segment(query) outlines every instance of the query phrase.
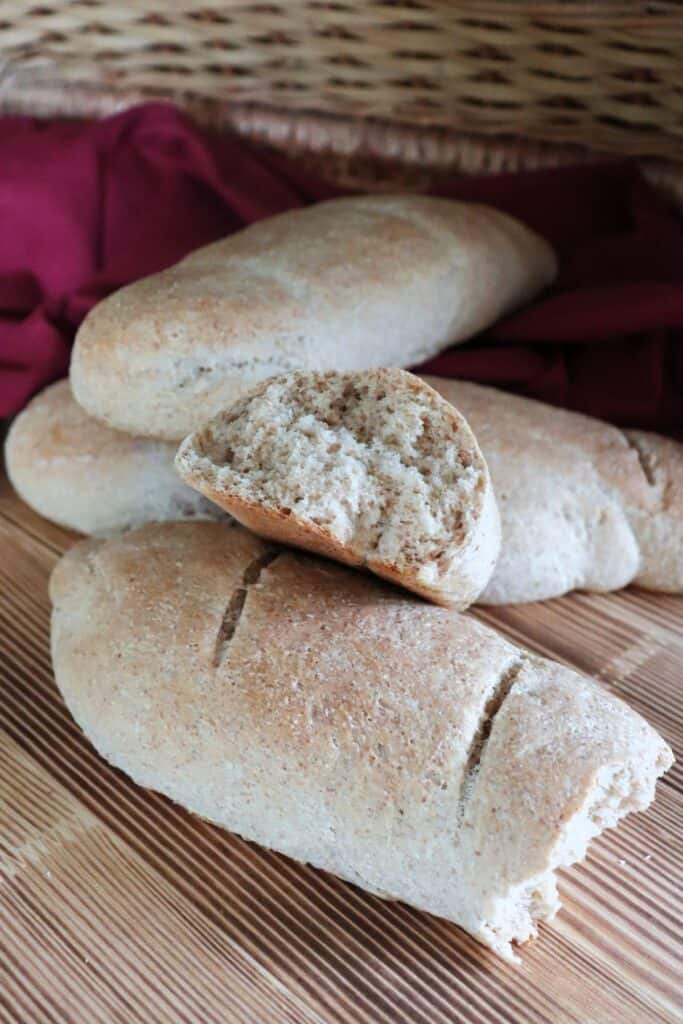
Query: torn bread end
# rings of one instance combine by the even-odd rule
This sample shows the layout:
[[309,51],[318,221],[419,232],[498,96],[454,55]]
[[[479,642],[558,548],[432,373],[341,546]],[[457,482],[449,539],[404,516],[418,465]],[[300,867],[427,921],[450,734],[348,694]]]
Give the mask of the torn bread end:
[[660,753],[650,771],[645,774],[626,765],[606,765],[597,772],[582,805],[563,827],[550,857],[548,869],[512,888],[504,898],[495,899],[487,910],[486,919],[478,928],[477,937],[503,957],[517,963],[521,962],[512,949],[538,937],[538,924],[552,921],[561,908],[557,885],[557,871],[585,860],[590,841],[606,830],[615,827],[622,818],[632,812],[646,809],[654,798],[656,779],[672,765],[671,751],[665,748]]
[[466,421],[432,389],[404,370],[376,370],[359,373],[296,373],[268,382],[218,416],[182,444],[175,464],[184,480],[231,512],[245,525],[264,536],[295,544],[373,571],[437,601],[464,608],[478,596],[491,575],[500,547],[500,524],[488,470]]

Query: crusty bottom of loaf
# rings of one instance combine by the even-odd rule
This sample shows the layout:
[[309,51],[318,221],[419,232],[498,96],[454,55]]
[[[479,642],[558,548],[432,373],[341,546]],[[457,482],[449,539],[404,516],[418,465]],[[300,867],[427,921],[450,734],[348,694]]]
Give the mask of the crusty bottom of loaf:
[[[568,822],[555,848],[551,864],[548,869],[513,889],[506,898],[493,901],[486,919],[482,918],[480,906],[471,917],[464,908],[462,918],[454,922],[510,963],[518,964],[522,962],[513,949],[538,938],[538,925],[552,922],[561,907],[557,884],[557,871],[584,861],[590,841],[607,829],[615,827],[629,813],[646,809],[654,798],[656,776],[669,768],[669,760],[662,756],[651,778],[644,780],[622,766],[606,767],[599,774],[583,805]],[[337,862],[333,874],[384,900],[400,901],[399,897],[380,890],[350,867],[347,871]],[[225,829],[225,824],[195,813],[196,817]],[[313,868],[330,871],[327,866],[312,863]]]
[[[487,902],[478,898],[469,906],[460,904],[457,915],[448,917],[501,957],[516,965],[522,962],[513,949],[538,937],[538,925],[552,921],[562,907],[558,892],[557,871],[584,861],[590,841],[604,831],[617,825],[629,813],[646,809],[654,798],[657,777],[669,768],[672,759],[665,750],[646,774],[638,774],[633,766],[616,765],[603,767],[598,773],[579,808],[567,822],[556,843],[547,869],[510,890],[508,896]],[[272,846],[262,837],[243,835],[243,839],[285,854],[294,860],[331,873],[384,900],[411,902],[380,889],[371,881],[359,874],[356,865],[344,865],[337,857],[333,865],[304,860],[294,851]],[[132,772],[132,778],[136,783],[163,793],[173,800],[175,796],[158,779]],[[241,835],[240,830],[195,809],[192,813],[200,819]],[[130,775],[130,767],[109,751],[99,751],[113,764]],[[416,908],[444,916],[435,909],[416,903]]]

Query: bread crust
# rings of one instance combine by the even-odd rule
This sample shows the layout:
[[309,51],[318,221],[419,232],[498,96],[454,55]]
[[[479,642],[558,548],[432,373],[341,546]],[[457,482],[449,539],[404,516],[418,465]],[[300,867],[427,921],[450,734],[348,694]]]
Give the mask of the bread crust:
[[[139,783],[159,791],[206,818],[259,843],[339,875],[375,893],[396,898],[455,921],[505,957],[558,907],[553,870],[582,856],[589,837],[652,799],[655,779],[671,762],[670,750],[642,718],[590,680],[560,666],[529,655],[469,617],[419,601],[365,575],[287,550],[278,554],[249,532],[209,523],[154,524],[104,543],[91,541],[71,549],[51,576],[53,658],[57,683],[73,715],[100,753]],[[243,591],[242,607],[228,640],[223,627],[236,590]]]
[[[683,444],[647,432],[623,431],[603,421],[509,393],[463,381],[426,377],[427,382],[464,414],[476,436],[488,464],[500,512],[502,528],[501,555],[480,603],[500,604],[549,599],[575,589],[610,591],[635,583],[656,590],[683,593]],[[650,480],[642,461],[651,463]]]
[[644,588],[673,593],[683,593],[683,446],[681,442],[647,431],[625,430],[625,437],[636,453],[650,488],[650,501],[629,503],[628,514],[638,541],[641,558],[640,566],[635,582]]
[[113,427],[136,434],[178,441],[264,378],[297,369],[355,369],[415,365],[453,343],[469,337],[512,308],[528,300],[555,277],[557,261],[549,245],[522,224],[489,207],[423,196],[369,196],[334,200],[269,218],[193,253],[168,270],[128,286],[101,302],[86,318],[77,335],[71,369],[74,394],[86,411]]
[[61,380],[39,393],[16,418],[10,428],[5,445],[6,468],[11,482],[22,499],[40,514],[62,526],[87,534],[103,535],[151,520],[221,518],[220,510],[178,479],[174,469],[175,445],[164,442],[133,437],[111,429],[86,414],[74,400],[67,380]]

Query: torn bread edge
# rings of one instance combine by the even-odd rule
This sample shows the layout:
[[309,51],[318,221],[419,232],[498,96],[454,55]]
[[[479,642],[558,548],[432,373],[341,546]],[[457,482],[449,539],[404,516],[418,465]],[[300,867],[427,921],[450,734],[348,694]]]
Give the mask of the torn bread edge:
[[[512,946],[525,944],[538,936],[538,924],[552,921],[560,909],[557,872],[585,860],[591,840],[617,825],[628,813],[645,810],[654,800],[657,781],[675,761],[671,749],[651,726],[624,702],[605,691],[597,682],[557,663],[521,650],[518,662],[512,666],[513,677],[493,714],[477,765],[465,782],[463,843],[474,840],[463,860],[471,874],[467,887],[476,897],[478,923],[467,930],[504,958],[519,963]],[[499,845],[508,852],[503,868],[511,884],[503,896],[478,883],[477,873],[493,874]],[[498,842],[483,850],[482,830],[497,834]],[[555,827],[556,837],[550,845],[545,844],[547,829]],[[539,844],[535,843],[535,821],[540,821]],[[611,731],[605,727],[610,711],[613,717]],[[504,814],[501,819],[501,792],[505,798]],[[575,714],[579,707],[584,712],[580,721]]]
[[[256,534],[270,541],[295,546],[373,573],[441,605],[463,610],[476,600],[491,578],[501,547],[500,518],[488,468],[476,440],[463,415],[426,382],[403,369],[382,368],[363,371],[299,371],[265,381],[211,419],[180,443],[174,464],[181,479]],[[344,455],[364,476],[363,496],[374,483],[382,509],[378,520],[374,508],[348,507],[348,496],[342,488],[343,478],[329,478],[322,503],[302,482],[302,467],[312,455],[323,464],[319,479],[325,479],[324,452],[318,435],[312,442],[302,422],[313,419],[319,428],[333,432],[337,448],[351,438],[360,450]],[[254,476],[252,418],[255,406],[257,427],[276,431],[277,416],[288,410],[294,418],[279,430],[283,437],[291,436],[290,451],[303,436],[305,446],[296,464],[274,460]],[[421,534],[418,513],[405,525],[405,502],[415,491],[411,473],[421,460],[430,464],[429,484],[417,503],[429,513],[444,502],[443,494],[451,495],[450,523],[440,523],[440,534]],[[438,428],[431,447],[417,458],[401,435],[416,410],[429,429]],[[379,429],[360,442],[346,416],[346,407],[351,406],[350,419],[367,405],[367,419],[384,419],[385,433],[397,436],[389,441]],[[448,486],[431,479],[431,461],[448,474],[453,472],[443,452],[459,454],[458,481]],[[333,407],[348,390],[359,392],[343,400],[344,410],[333,423],[327,420],[325,402]],[[398,456],[405,471],[404,476],[378,471],[384,459]],[[232,468],[233,451],[241,454],[242,468]],[[390,399],[389,410],[377,404],[377,397]],[[216,453],[230,451],[230,462]],[[405,464],[402,458],[411,455],[416,462]],[[333,508],[339,508],[340,516],[329,517]],[[298,506],[302,494],[308,501]]]

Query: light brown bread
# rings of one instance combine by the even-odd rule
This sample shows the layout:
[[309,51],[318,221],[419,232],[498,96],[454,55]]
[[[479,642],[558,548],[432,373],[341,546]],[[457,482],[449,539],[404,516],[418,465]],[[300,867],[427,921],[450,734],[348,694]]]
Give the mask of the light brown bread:
[[494,572],[480,602],[498,604],[548,599],[574,589],[609,591],[634,583],[656,590],[683,593],[683,443],[641,431],[622,431],[600,420],[493,389],[466,382],[428,377],[424,378],[468,419],[489,467],[502,523],[502,549]]
[[640,562],[635,582],[646,589],[683,593],[683,443],[651,432],[635,430],[625,430],[624,435],[630,447],[637,455],[644,475],[649,486],[648,501],[628,504],[627,511],[639,548]]
[[487,467],[465,419],[445,400],[416,376],[398,368],[350,372],[297,372],[265,382],[182,442],[175,463],[182,478],[259,535],[320,553],[354,566],[361,566],[441,604],[465,608],[478,597],[491,576],[500,547],[500,523]]
[[194,490],[183,485],[174,470],[175,445],[144,438],[137,438],[112,430],[86,414],[72,397],[67,380],[52,385],[36,396],[14,421],[6,438],[5,455],[7,472],[16,491],[36,512],[61,525],[87,534],[103,535],[153,520],[216,519],[223,517],[216,505],[204,499]]
[[555,277],[555,256],[547,243],[518,222],[491,208],[420,196],[369,196],[330,201],[270,218],[196,252],[164,272],[127,286],[98,305],[81,325],[74,348],[71,373],[75,397],[88,412],[114,427],[136,434],[178,441],[263,379],[296,369],[339,370],[412,365],[481,330],[513,307],[528,300]]
[[555,871],[583,857],[588,840],[630,811],[645,808],[653,797],[656,777],[671,765],[671,751],[642,718],[586,677],[522,651],[467,616],[423,602],[379,581],[326,561],[270,547],[248,532],[208,522],[153,525],[106,542],[86,541],[65,555],[51,578],[53,659],[57,682],[74,717],[102,755],[142,785],[156,789],[200,815],[261,844],[337,874],[379,895],[399,899],[454,921],[503,956],[512,956],[511,943],[526,941],[558,908]]

